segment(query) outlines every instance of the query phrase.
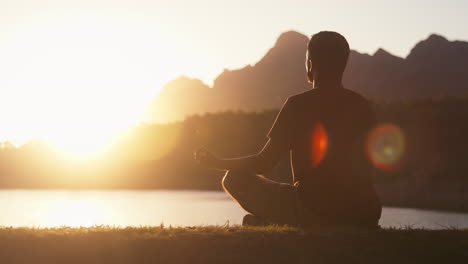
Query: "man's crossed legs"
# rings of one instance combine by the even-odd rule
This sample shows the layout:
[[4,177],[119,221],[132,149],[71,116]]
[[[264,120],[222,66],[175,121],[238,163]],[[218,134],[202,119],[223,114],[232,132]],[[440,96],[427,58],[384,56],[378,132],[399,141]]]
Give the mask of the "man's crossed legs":
[[314,217],[307,209],[303,207],[298,195],[297,190],[294,186],[290,184],[273,181],[262,176],[240,171],[229,170],[224,177],[222,183],[224,189],[233,199],[239,203],[241,207],[249,213],[264,220],[267,223],[284,225],[283,224],[296,226],[314,222]]

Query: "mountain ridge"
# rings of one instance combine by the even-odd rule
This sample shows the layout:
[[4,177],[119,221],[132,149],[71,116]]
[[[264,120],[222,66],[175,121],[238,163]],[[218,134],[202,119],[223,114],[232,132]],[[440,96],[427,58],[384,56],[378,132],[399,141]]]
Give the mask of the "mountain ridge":
[[[214,81],[211,88],[199,80],[186,77],[180,77],[167,83],[148,106],[145,115],[145,122],[164,122],[180,120],[189,115],[228,110],[259,111],[280,107],[287,97],[310,89],[305,72],[304,63],[308,37],[296,31],[288,31],[281,34],[273,45],[257,63],[237,69],[225,69]],[[468,42],[460,41],[450,41],[439,34],[431,34],[413,47],[406,58],[395,56],[381,47],[372,55],[352,50],[343,79],[344,86],[367,97],[387,100],[420,99],[444,96],[459,96],[466,95],[468,91]]]

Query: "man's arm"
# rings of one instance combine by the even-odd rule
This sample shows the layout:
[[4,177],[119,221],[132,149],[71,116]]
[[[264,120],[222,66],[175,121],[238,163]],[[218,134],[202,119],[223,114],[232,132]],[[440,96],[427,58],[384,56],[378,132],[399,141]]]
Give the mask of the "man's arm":
[[289,149],[287,144],[269,139],[263,148],[259,153],[252,155],[241,157],[226,159],[219,159],[208,151],[204,149],[198,150],[195,154],[195,158],[200,165],[208,167],[225,170],[243,170],[258,174],[264,173],[273,168],[279,161],[282,157]]

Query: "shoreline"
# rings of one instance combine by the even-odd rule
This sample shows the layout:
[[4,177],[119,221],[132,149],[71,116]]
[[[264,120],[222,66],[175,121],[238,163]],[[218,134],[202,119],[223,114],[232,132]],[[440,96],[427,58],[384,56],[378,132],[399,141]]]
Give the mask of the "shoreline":
[[[61,188],[11,188],[0,188],[0,191],[39,191],[37,192],[46,191],[59,191],[57,192],[65,191],[69,191],[98,192],[102,191],[107,192],[107,191],[112,192],[126,191],[131,192],[137,191],[148,192],[193,192],[195,193],[202,192],[223,193],[223,190],[203,189],[162,189],[130,188],[110,188],[106,189],[88,188],[73,188],[71,189]],[[390,208],[411,209],[418,210],[431,211],[445,213],[454,213],[463,214],[468,213],[468,208],[465,210],[459,210],[455,208],[446,207],[442,206],[414,206],[414,204],[410,204],[406,205],[403,203],[383,203],[383,207]]]

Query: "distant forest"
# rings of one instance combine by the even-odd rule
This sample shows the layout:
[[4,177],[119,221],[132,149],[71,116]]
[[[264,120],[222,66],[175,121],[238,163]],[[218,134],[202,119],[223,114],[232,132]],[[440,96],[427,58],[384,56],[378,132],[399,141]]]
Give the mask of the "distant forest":
[[[260,112],[235,112],[229,111],[188,117],[183,121],[165,124],[143,124],[131,128],[120,136],[104,153],[94,160],[86,161],[69,160],[42,141],[32,141],[18,148],[7,142],[1,143],[0,156],[0,188],[95,189],[178,189],[221,190],[220,182],[223,172],[208,170],[198,167],[193,160],[193,150],[203,145],[221,157],[232,157],[255,153],[260,150],[266,140],[266,134],[275,118],[278,109]],[[385,205],[429,208],[468,211],[468,97],[401,102],[378,102],[374,104],[380,123],[391,123],[400,126],[406,137],[407,151],[404,164],[397,170],[391,172],[377,171],[374,179],[378,190]],[[266,176],[286,182],[290,181],[289,162],[286,154],[284,160]]]

